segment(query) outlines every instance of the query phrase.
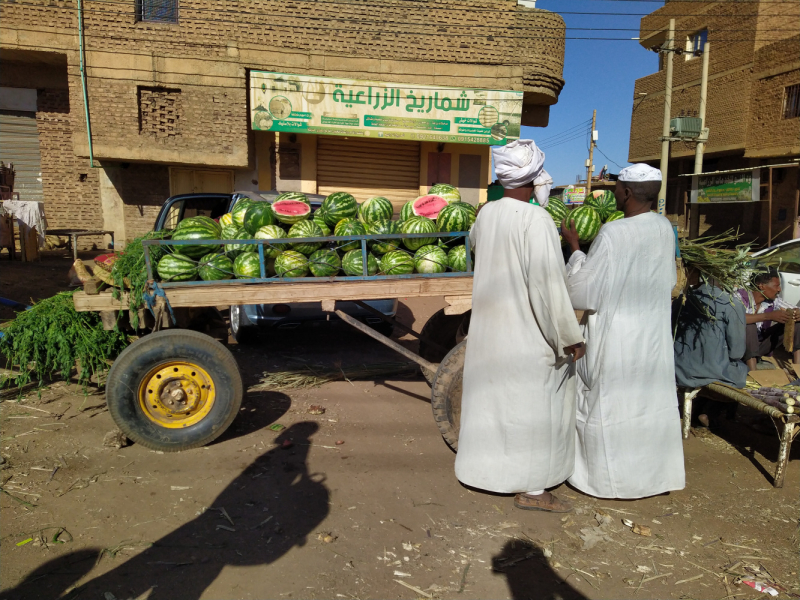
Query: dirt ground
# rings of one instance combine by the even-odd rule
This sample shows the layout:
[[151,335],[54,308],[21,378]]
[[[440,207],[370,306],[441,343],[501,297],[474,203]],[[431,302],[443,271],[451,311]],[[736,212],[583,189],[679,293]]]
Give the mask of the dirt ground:
[[[685,444],[687,489],[638,501],[597,500],[563,485],[555,492],[575,502],[574,514],[558,515],[515,510],[510,496],[491,495],[462,487],[453,475],[454,455],[441,438],[432,418],[427,384],[417,373],[285,392],[255,389],[262,374],[285,370],[301,360],[333,366],[405,360],[370,339],[336,326],[267,335],[254,346],[230,346],[240,365],[248,389],[240,415],[229,431],[208,447],[167,455],[132,444],[117,450],[103,445],[104,436],[114,429],[101,390],[82,390],[61,381],[21,399],[5,397],[0,404],[2,472],[1,598],[159,599],[370,598],[606,598],[756,598],[762,594],[735,582],[738,574],[763,567],[787,591],[799,594],[797,554],[800,470],[796,443],[783,489],[770,485],[779,439],[744,409],[716,433],[696,429]],[[0,264],[0,296],[22,301],[66,288],[68,260],[53,256],[31,266]],[[402,300],[399,320],[419,330],[442,300]],[[621,519],[651,528],[651,536],[636,535]],[[322,416],[308,413],[311,404],[326,408]]]

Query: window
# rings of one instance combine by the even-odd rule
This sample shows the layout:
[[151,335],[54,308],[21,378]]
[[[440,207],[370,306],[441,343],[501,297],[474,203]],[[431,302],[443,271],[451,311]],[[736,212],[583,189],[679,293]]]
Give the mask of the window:
[[686,60],[690,60],[698,56],[702,55],[708,38],[708,29],[703,29],[687,37],[686,52]]
[[795,84],[784,88],[783,119],[790,119],[800,117],[800,84]]
[[145,22],[170,23],[178,23],[178,0],[136,0],[136,4],[137,20]]

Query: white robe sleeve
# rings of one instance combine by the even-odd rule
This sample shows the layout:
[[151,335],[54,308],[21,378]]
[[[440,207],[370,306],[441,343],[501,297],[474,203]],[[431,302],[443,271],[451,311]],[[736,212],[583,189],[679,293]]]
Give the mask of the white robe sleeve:
[[572,308],[565,280],[565,270],[556,228],[551,220],[536,219],[532,221],[526,232],[528,294],[530,305],[543,336],[558,358],[566,357],[565,348],[583,342],[584,339]]
[[570,258],[568,265],[568,286],[569,294],[573,307],[577,310],[596,311],[599,305],[602,283],[606,281],[608,276],[609,254],[609,245],[605,237],[600,236],[595,240],[590,249],[588,256],[580,251],[574,252]]

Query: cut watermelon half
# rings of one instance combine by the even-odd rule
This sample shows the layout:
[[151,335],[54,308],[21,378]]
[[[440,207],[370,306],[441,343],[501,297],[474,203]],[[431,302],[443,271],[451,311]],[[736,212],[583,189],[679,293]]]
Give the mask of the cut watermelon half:
[[449,204],[442,196],[432,194],[419,197],[413,201],[412,210],[415,216],[422,216],[434,220],[438,217],[439,212]]
[[279,221],[286,224],[294,224],[307,218],[311,213],[311,207],[307,204],[301,201],[293,200],[281,200],[272,203],[272,209]]

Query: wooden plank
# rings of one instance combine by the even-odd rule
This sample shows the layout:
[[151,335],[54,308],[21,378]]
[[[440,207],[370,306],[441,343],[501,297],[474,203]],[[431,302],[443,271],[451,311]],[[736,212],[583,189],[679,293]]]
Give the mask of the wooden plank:
[[[417,278],[389,280],[292,283],[267,283],[196,286],[189,286],[185,288],[169,288],[165,290],[170,303],[174,307],[201,307],[223,305],[267,304],[335,300],[363,300],[389,298],[423,297],[453,295],[465,296],[472,293],[472,276]],[[113,299],[110,292],[104,292],[92,297],[83,292],[76,292],[73,299],[77,312],[127,309],[127,300],[118,301]]]

